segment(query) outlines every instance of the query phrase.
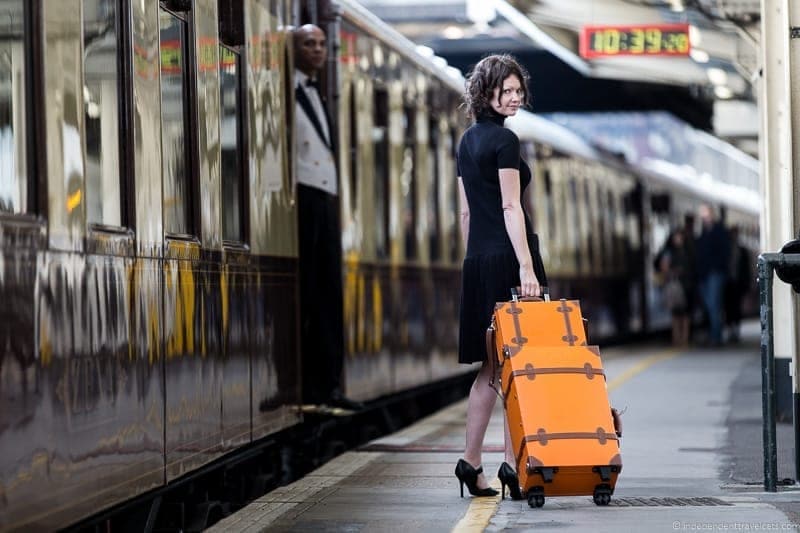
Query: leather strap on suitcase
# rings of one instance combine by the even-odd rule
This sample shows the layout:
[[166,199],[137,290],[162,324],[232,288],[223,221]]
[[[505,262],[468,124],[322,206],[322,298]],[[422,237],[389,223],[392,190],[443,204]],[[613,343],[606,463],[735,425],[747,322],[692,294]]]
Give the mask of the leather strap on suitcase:
[[[499,377],[498,372],[499,372],[498,365],[499,358],[496,349],[495,337],[496,329],[494,316],[492,316],[490,325],[487,329],[485,336],[486,353],[492,372],[492,377],[489,384],[501,400],[504,398],[501,392],[495,385],[495,380]],[[549,301],[549,291],[547,287],[543,285],[542,290],[544,298],[532,296],[520,297],[518,295],[521,287],[511,288],[512,301],[534,302]]]

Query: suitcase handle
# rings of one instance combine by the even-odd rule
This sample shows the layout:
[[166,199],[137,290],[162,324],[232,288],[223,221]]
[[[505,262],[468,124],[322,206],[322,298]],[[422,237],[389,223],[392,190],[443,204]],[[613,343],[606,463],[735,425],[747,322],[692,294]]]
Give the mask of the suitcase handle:
[[499,375],[498,362],[495,341],[495,321],[493,316],[490,326],[487,328],[485,337],[486,339],[486,353],[491,370],[492,375],[488,384],[502,401],[503,398],[501,392],[495,385],[495,380],[497,380],[499,385]]
[[[512,302],[550,302],[549,290],[547,286],[542,286],[542,297],[531,296],[519,297],[520,287],[511,287]],[[588,342],[589,334],[589,330],[588,319],[583,318],[583,324],[585,337]],[[487,338],[487,353],[495,353],[489,350],[489,346],[488,335]]]
[[511,287],[511,293],[512,297],[511,301],[516,302],[549,302],[550,300],[549,288],[546,286],[541,286],[542,293],[542,297],[532,296],[519,296],[520,291],[521,291],[520,287]]
[[496,365],[496,361],[497,355],[495,345],[495,328],[494,319],[492,319],[491,325],[487,328],[485,337],[486,349],[486,354],[489,362],[493,367]]

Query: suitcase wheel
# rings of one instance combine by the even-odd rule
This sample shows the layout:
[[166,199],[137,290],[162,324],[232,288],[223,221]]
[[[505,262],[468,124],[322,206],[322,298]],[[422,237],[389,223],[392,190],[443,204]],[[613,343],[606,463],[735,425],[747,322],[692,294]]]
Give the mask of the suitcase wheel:
[[594,490],[593,496],[593,500],[596,505],[601,506],[606,506],[609,504],[611,497],[611,488],[607,485],[598,485]]
[[543,506],[545,502],[544,491],[543,487],[534,487],[527,493],[528,505],[532,508],[538,508]]

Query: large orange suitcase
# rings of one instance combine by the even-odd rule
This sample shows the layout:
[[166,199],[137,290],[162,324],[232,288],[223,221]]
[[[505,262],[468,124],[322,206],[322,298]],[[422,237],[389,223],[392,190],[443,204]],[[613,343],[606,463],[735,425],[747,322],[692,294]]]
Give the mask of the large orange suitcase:
[[561,300],[550,302],[515,302],[497,303],[493,323],[497,358],[501,366],[500,381],[512,440],[516,454],[517,470],[521,487],[531,507],[541,507],[548,496],[592,495],[597,505],[608,505],[622,467],[618,437],[610,408],[604,371],[597,347],[587,346],[585,331],[578,301]]

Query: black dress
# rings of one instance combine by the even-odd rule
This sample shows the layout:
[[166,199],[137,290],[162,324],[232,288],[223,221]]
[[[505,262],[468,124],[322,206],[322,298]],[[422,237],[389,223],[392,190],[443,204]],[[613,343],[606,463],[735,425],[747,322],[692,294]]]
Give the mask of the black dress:
[[[457,151],[458,174],[462,179],[470,211],[468,243],[462,271],[459,338],[459,363],[472,363],[486,360],[485,335],[496,303],[510,300],[510,288],[520,286],[519,265],[511,241],[506,231],[498,172],[499,168],[518,168],[520,172],[520,196],[531,181],[531,173],[528,166],[520,157],[520,145],[517,136],[503,125],[504,116],[493,114],[479,119],[463,135]],[[544,286],[547,282],[536,236],[526,213],[525,218],[526,233],[535,273],[540,284]]]

